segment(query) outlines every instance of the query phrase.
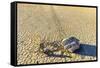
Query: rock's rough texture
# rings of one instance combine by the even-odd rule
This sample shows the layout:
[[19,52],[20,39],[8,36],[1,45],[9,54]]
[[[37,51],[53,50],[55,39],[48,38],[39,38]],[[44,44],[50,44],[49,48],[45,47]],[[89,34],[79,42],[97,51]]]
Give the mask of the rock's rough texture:
[[75,50],[80,48],[80,44],[79,39],[78,39],[74,37],[71,37],[67,39],[64,39],[63,38],[62,43],[65,49],[69,50],[70,52],[74,52]]

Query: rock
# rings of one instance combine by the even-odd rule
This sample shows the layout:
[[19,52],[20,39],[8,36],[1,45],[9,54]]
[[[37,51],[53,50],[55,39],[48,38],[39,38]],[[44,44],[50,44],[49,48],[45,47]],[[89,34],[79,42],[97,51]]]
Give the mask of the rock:
[[74,52],[76,50],[80,48],[80,44],[79,39],[78,39],[74,37],[71,37],[67,39],[66,38],[62,40],[62,44],[64,45],[64,49],[66,49],[70,52]]

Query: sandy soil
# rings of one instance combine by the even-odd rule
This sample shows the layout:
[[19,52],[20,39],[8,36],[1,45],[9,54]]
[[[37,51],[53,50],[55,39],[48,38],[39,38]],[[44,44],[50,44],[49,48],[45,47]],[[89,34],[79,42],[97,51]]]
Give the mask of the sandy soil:
[[45,54],[41,52],[39,52],[39,47],[41,40],[43,40],[45,37],[45,40],[51,41],[50,42],[63,39],[66,38],[70,38],[68,37],[74,36],[79,39],[80,39],[80,42],[86,44],[95,45],[96,47],[96,8],[77,7],[63,6],[55,6],[41,5],[23,4],[18,4],[18,23],[17,21],[18,29],[17,33],[18,32],[17,36],[18,36],[17,54],[17,58],[18,64],[29,64],[46,63],[63,62],[81,61],[96,60],[96,57],[83,55],[77,54],[71,54],[75,57],[74,58],[70,58],[66,57],[65,58],[61,57],[49,57]]

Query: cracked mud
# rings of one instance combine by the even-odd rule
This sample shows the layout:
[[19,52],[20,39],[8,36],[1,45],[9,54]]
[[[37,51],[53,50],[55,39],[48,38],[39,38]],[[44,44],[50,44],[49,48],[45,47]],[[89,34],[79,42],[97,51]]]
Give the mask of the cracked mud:
[[[82,61],[96,60],[96,56],[81,55],[81,54],[72,53],[73,58],[65,57],[50,57],[45,54],[44,53],[39,51],[41,40],[45,39],[46,40],[49,42],[52,42],[58,40],[62,40],[63,38],[67,38],[73,36],[78,37],[76,38],[80,39],[81,43],[88,44],[90,44],[90,46],[94,46],[96,47],[96,13],[96,9],[94,8],[75,7],[61,6],[57,6],[43,5],[39,6],[41,5],[23,4],[18,4],[18,18],[17,27],[18,29],[17,34],[18,32],[17,37],[18,41],[16,42],[18,43],[17,48],[17,63],[18,65],[23,64],[34,64],[47,63],[64,62]],[[83,51],[85,51],[88,49],[86,48],[85,47]]]

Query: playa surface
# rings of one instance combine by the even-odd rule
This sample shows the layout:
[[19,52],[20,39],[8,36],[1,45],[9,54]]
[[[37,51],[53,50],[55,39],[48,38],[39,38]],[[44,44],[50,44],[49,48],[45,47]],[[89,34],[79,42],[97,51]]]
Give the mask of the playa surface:
[[[28,4],[18,4],[18,11],[17,30],[18,30],[17,33],[18,33],[17,36],[18,42],[17,40],[18,45],[17,46],[17,57],[18,65],[23,64],[34,64],[47,63],[64,62],[82,61],[96,60],[96,55],[94,55],[96,53],[95,49],[96,51],[96,8],[81,7],[63,6],[38,5]],[[46,40],[50,42],[52,42],[58,40],[62,40],[62,39],[71,37],[72,36],[73,36],[79,39],[82,44],[83,49],[79,50],[82,52],[77,52],[72,54],[73,56],[73,58],[63,57],[50,57],[43,53],[39,52],[39,51],[41,40],[45,39]],[[92,52],[90,55],[91,50],[92,51],[95,53],[92,55]]]

